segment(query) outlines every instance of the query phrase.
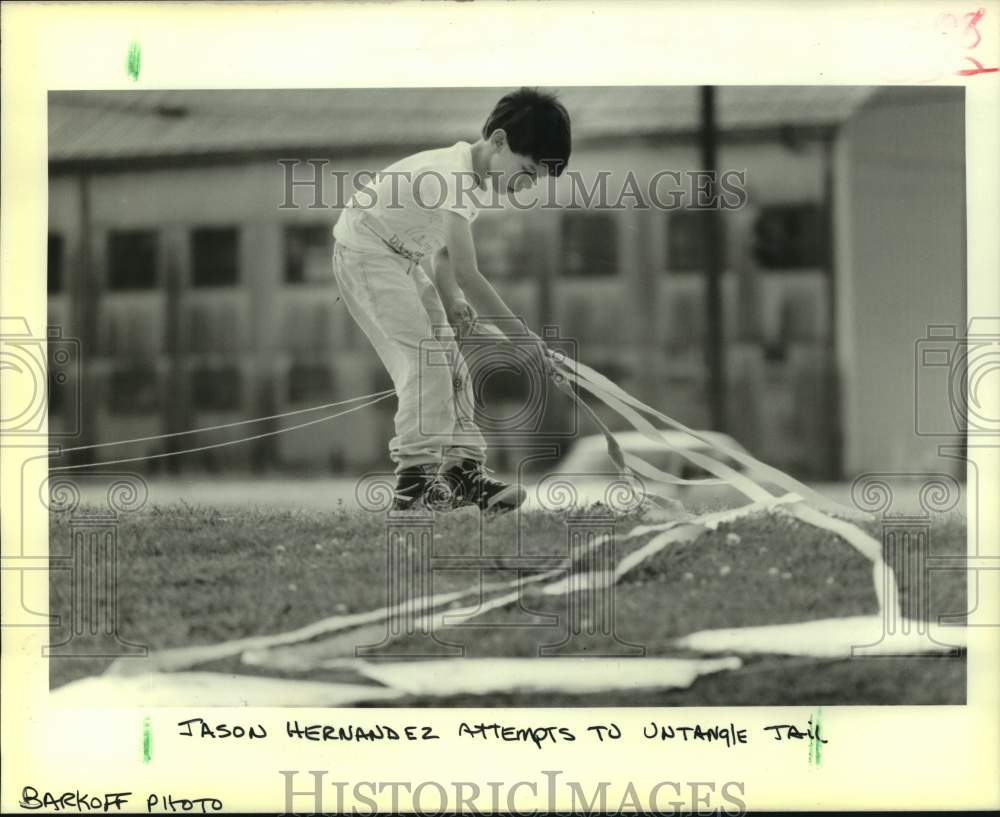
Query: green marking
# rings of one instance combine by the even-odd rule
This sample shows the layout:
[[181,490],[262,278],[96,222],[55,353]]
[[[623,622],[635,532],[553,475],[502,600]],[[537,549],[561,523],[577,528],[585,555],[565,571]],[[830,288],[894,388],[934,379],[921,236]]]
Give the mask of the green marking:
[[141,65],[141,48],[138,41],[132,41],[129,45],[126,67],[127,72],[132,81],[138,81]]
[[818,707],[816,712],[810,720],[811,721],[810,730],[813,736],[809,742],[809,762],[811,766],[814,762],[817,767],[821,765],[822,761],[822,746],[820,729],[821,723],[822,707]]
[[149,716],[145,716],[143,723],[143,763],[149,763],[152,755],[152,734],[150,718]]

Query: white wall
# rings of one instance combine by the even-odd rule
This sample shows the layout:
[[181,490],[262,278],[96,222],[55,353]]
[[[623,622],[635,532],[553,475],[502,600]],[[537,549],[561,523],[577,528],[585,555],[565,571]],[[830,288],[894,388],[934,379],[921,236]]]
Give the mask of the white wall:
[[[847,477],[871,471],[955,470],[955,463],[937,456],[937,446],[948,438],[919,437],[914,430],[918,377],[939,376],[915,367],[915,343],[926,335],[929,324],[955,324],[961,328],[965,321],[965,246],[964,111],[962,88],[882,88],[844,128],[837,149],[836,211],[837,321],[838,358],[841,372]],[[950,421],[946,387],[921,395],[921,410],[930,413],[944,429]]]

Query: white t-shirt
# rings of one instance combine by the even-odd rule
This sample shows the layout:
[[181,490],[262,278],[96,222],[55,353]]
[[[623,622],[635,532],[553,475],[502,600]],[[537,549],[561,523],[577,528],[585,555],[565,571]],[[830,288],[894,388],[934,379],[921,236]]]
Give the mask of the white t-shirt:
[[472,146],[467,142],[461,141],[449,147],[425,151],[404,158],[381,171],[377,178],[358,190],[342,213],[333,231],[336,241],[350,248],[369,251],[386,251],[387,247],[364,223],[366,215],[372,217],[383,235],[396,238],[409,249],[428,254],[436,252],[446,244],[442,210],[456,213],[471,222],[478,216],[478,209],[485,192],[476,188],[472,162]]

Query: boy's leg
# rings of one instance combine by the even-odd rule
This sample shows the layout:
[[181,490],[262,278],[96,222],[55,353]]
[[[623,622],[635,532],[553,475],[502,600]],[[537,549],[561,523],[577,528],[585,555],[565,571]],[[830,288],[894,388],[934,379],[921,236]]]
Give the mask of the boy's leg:
[[452,370],[455,404],[455,421],[452,445],[445,450],[436,493],[433,489],[430,501],[431,507],[452,508],[473,504],[490,515],[511,511],[520,506],[526,497],[526,492],[521,485],[509,485],[492,477],[485,467],[486,455],[486,442],[474,419],[474,389],[465,360],[454,340],[437,290],[423,271],[418,269],[415,274],[425,308],[438,334],[444,329],[449,359],[454,361]]
[[444,467],[470,461],[485,463],[487,456],[487,444],[474,418],[475,405],[473,383],[464,358],[456,343],[437,289],[421,267],[414,269],[414,276],[423,305],[449,360],[454,362],[451,370],[454,408],[454,422],[452,434],[452,443],[443,450]]
[[369,338],[393,381],[398,401],[395,423],[396,434],[390,442],[390,454],[398,474],[405,469],[428,464],[440,464],[443,450],[451,446],[455,419],[451,371],[447,365],[427,365],[427,358],[432,357],[438,342],[434,340],[431,322],[411,273],[413,265],[396,256],[359,252],[336,246],[334,256],[334,271],[344,302],[352,316]]

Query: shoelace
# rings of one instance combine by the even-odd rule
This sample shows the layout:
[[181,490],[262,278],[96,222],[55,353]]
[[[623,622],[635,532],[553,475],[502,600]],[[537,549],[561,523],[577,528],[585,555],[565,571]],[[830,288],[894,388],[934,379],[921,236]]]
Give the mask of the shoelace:
[[484,487],[501,486],[505,483],[493,478],[493,470],[482,464],[481,464],[470,469],[466,472],[469,479],[479,487]]

